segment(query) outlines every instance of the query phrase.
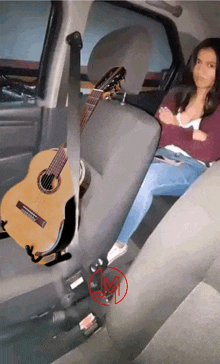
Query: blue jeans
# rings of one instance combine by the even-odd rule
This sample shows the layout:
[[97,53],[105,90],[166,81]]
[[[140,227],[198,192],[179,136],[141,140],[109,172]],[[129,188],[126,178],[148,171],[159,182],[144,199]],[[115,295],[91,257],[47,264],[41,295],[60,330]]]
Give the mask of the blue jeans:
[[117,240],[126,243],[137,228],[150,207],[154,195],[164,195],[181,196],[188,188],[207,168],[207,167],[193,158],[187,157],[180,153],[176,153],[164,148],[157,149],[156,155],[164,156],[170,159],[175,159],[185,162],[178,166],[172,166],[159,161],[153,161],[150,166],[143,182],[136,197],[128,214],[119,236]]

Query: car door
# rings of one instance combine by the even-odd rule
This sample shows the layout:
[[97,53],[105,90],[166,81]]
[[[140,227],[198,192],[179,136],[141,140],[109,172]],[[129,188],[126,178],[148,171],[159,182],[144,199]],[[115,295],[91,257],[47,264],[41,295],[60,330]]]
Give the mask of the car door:
[[8,2],[1,2],[1,10],[0,14],[1,32],[0,61],[1,72],[0,79],[0,172],[0,201],[7,190],[24,178],[27,173],[29,164],[33,156],[41,149],[45,149],[51,146],[49,134],[44,131],[48,129],[48,124],[51,120],[50,130],[54,129],[51,114],[41,106],[38,100],[42,98],[46,80],[45,69],[45,54],[44,50],[51,36],[52,30],[57,27],[58,17],[56,17],[57,5],[48,1],[37,1],[33,2],[21,1],[10,1]]
[[[66,106],[67,78],[69,69],[65,62],[69,53],[69,48],[66,41],[67,36],[77,31],[82,37],[90,5],[88,2],[60,1],[50,2],[46,1],[26,2],[15,2],[8,12],[2,23],[7,24],[9,18],[18,15],[17,24],[14,20],[11,31],[6,27],[5,34],[10,39],[10,32],[15,29],[15,38],[19,41],[20,31],[24,28],[25,18],[28,22],[26,40],[23,45],[26,52],[30,49],[33,42],[38,43],[39,31],[42,25],[43,7],[46,3],[48,11],[48,15],[44,28],[45,34],[41,41],[42,48],[39,57],[39,66],[35,77],[35,64],[30,60],[26,61],[26,53],[19,65],[17,60],[1,59],[2,65],[7,60],[2,77],[2,102],[0,106],[0,140],[1,180],[0,191],[1,195],[26,174],[29,162],[34,154],[39,151],[58,146],[66,141],[67,110]],[[5,238],[5,234],[0,234],[1,239],[0,260],[0,321],[1,363],[8,363],[50,363],[57,357],[68,350],[74,340],[72,336],[67,337],[63,329],[53,325],[53,312],[55,308],[59,312],[62,300],[68,300],[68,295],[64,297],[64,284],[60,265],[49,267],[42,265],[34,264],[23,249],[10,237]],[[33,77],[37,78],[37,87],[35,97],[29,96],[30,88],[25,94],[24,85],[18,79],[28,78],[27,83],[33,82]],[[72,99],[71,115],[75,115],[78,105],[78,93]],[[32,43],[27,42],[33,26],[33,32]],[[33,6],[34,16],[30,17],[29,5]],[[56,340],[57,328],[63,338]],[[0,13],[4,14],[7,9],[0,6]],[[23,68],[23,74],[17,72],[19,68]],[[78,163],[78,156],[71,159]],[[75,82],[78,89],[79,83],[78,78]],[[39,24],[35,21],[38,16]],[[16,60],[16,67],[12,67]],[[18,30],[19,23],[22,29]],[[24,70],[26,64],[29,68]],[[79,121],[75,118],[77,126]],[[78,144],[75,149],[80,149]],[[77,66],[77,72],[79,77],[79,71]]]

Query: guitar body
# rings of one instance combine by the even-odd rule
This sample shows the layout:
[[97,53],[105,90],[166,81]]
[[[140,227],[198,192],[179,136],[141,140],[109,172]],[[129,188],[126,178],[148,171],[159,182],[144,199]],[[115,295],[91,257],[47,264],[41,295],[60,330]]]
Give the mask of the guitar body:
[[54,178],[52,182],[49,190],[43,189],[40,180],[43,171],[47,169],[57,152],[56,150],[48,150],[39,153],[33,158],[30,164],[28,173],[25,179],[16,185],[7,192],[4,197],[1,204],[1,219],[6,222],[5,227],[7,232],[18,244],[24,248],[28,245],[33,248],[32,253],[38,256],[41,252],[41,256],[48,255],[51,250],[63,248],[70,242],[74,234],[75,226],[75,209],[73,196],[74,191],[71,173],[68,161],[65,164],[60,174],[58,179]]

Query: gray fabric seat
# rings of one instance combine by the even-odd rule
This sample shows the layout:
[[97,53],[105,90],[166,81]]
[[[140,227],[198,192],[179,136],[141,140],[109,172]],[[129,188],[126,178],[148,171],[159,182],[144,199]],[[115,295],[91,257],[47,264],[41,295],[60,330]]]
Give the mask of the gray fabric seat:
[[106,71],[116,66],[124,66],[127,72],[125,80],[123,83],[123,90],[132,94],[138,94],[141,90],[146,75],[148,71],[149,57],[152,47],[152,42],[145,27],[139,26],[131,26],[129,27],[124,27],[111,32],[99,40],[91,53],[88,64],[88,75],[91,81],[95,83],[106,73]]
[[[88,165],[91,172],[91,183],[82,201],[81,220],[79,231],[79,247],[83,255],[82,262],[85,267],[103,253],[107,253],[116,240],[131,205],[146,173],[155,152],[158,143],[160,131],[159,123],[145,112],[129,105],[122,105],[116,100],[109,101],[103,100],[97,106],[81,136],[81,156]],[[139,92],[143,83],[148,66],[148,62],[151,46],[148,35],[143,27],[127,27],[112,32],[101,39],[94,48],[89,60],[88,69],[89,79],[95,83],[109,69],[116,66],[124,66],[127,72],[123,87],[124,91]],[[73,245],[69,250],[74,249]]]
[[114,343],[121,351],[124,358],[133,359],[135,363],[185,363],[220,363],[220,332],[219,328],[220,320],[220,281],[219,277],[220,261],[220,218],[219,214],[220,196],[219,184],[220,176],[220,160],[203,174],[174,205],[169,211],[146,242],[129,271],[127,275],[129,289],[127,295],[121,303],[111,307],[107,317],[107,327],[108,333]]

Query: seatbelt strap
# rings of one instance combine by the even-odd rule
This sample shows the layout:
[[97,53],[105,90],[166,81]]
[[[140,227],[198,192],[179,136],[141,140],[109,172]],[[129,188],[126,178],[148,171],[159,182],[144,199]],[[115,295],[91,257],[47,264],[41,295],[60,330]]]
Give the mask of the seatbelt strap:
[[79,106],[80,84],[80,51],[82,47],[82,41],[80,32],[76,31],[67,36],[66,40],[70,47],[69,68],[68,96],[67,119],[67,153],[71,171],[73,181],[74,189],[74,197],[75,201],[76,211],[75,231],[78,239],[78,235],[77,233],[78,229],[79,213],[79,190],[80,168],[80,129]]

